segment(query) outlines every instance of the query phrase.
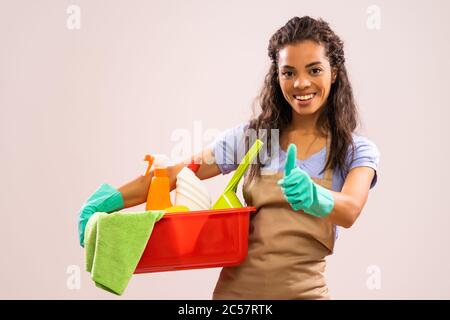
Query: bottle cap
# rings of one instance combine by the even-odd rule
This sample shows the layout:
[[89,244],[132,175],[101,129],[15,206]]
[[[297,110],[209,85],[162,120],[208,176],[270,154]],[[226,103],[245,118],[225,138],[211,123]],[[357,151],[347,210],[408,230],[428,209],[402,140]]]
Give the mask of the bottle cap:
[[196,164],[193,159],[192,162],[187,166],[192,172],[196,173],[198,171],[200,164]]

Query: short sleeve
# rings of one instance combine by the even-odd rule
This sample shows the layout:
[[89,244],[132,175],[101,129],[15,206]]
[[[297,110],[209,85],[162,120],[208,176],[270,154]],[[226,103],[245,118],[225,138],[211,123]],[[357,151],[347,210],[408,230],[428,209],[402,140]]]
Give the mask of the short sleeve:
[[364,166],[373,168],[375,170],[375,174],[371,184],[370,188],[372,188],[376,185],[377,181],[377,171],[379,164],[380,154],[378,149],[376,145],[371,141],[365,137],[353,135],[353,139],[355,146],[355,152],[352,160],[352,148],[350,147],[347,157],[347,165],[348,171],[356,167],[360,167]]
[[241,124],[226,130],[216,137],[213,142],[209,146],[213,153],[216,162],[223,175],[233,171],[237,168],[240,161],[244,158],[245,152],[245,147],[244,132],[248,127],[248,123],[241,123]]

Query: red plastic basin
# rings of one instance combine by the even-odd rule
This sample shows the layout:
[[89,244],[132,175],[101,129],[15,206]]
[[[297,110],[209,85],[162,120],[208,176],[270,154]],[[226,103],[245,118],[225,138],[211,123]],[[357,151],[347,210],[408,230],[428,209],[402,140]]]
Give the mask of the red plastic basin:
[[185,212],[181,213],[167,213],[155,225],[147,245],[134,273],[144,273],[229,266],[240,264],[246,258],[248,247],[249,219],[250,214],[256,211],[255,207],[246,207],[242,208]]

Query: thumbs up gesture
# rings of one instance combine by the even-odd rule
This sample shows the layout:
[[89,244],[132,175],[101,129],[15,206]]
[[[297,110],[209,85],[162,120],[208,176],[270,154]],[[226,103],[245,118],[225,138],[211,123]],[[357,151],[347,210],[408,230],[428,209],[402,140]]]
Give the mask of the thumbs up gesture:
[[296,166],[297,149],[295,144],[290,144],[288,148],[287,157],[285,167],[285,173],[284,178],[278,181],[278,185],[280,186],[285,197],[288,202],[295,211],[301,210],[308,214],[318,217],[323,217],[328,215],[332,210],[334,206],[334,200],[330,191],[316,184],[307,173]]

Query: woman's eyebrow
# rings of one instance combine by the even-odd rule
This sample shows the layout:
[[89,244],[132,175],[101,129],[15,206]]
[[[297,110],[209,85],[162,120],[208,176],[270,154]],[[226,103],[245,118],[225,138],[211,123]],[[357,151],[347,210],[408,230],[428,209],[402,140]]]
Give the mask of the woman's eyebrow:
[[[305,68],[307,68],[318,64],[322,64],[321,63],[320,61],[316,61],[311,63],[310,63],[305,66]],[[290,69],[295,69],[295,67],[288,65],[283,65],[280,67]]]

